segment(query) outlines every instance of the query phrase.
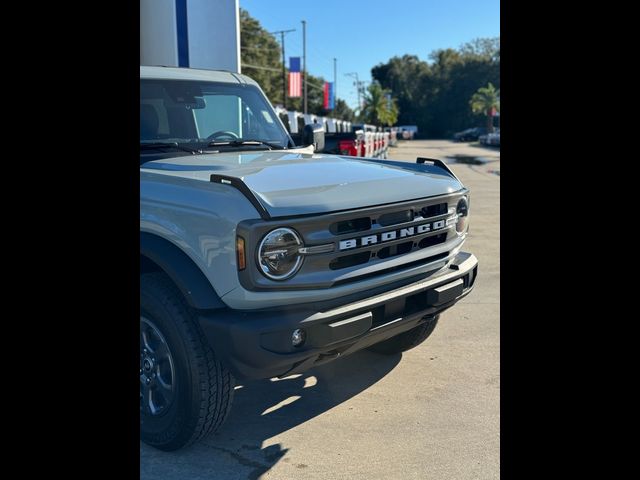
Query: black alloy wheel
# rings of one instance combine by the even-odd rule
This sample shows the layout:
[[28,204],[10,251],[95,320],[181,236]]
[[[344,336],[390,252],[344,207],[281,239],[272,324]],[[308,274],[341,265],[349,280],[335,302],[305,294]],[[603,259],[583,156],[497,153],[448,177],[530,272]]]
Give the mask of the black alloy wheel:
[[175,364],[166,340],[160,331],[150,319],[140,316],[140,413],[153,416],[161,415],[169,409],[173,402],[176,394],[175,377]]

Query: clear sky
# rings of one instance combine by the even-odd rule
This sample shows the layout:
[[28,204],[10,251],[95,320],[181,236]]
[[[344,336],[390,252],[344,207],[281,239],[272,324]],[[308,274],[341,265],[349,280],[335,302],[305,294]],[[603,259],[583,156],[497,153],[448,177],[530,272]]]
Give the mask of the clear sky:
[[357,72],[360,80],[371,81],[371,68],[377,64],[386,62],[395,55],[414,54],[422,60],[428,60],[429,53],[436,49],[457,48],[462,44],[478,37],[496,37],[500,35],[500,0],[401,0],[397,1],[381,0],[239,0],[240,7],[245,9],[269,31],[297,29],[285,36],[286,56],[302,56],[302,19],[307,21],[307,69],[312,75],[322,76],[328,81],[333,81],[333,57],[337,58],[337,96],[346,100],[353,109],[357,104],[357,93],[352,78],[344,75],[349,72]]

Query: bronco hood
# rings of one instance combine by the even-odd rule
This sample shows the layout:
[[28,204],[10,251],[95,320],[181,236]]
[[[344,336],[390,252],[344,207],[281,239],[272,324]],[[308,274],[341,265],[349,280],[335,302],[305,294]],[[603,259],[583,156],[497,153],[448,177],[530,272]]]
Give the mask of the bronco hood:
[[443,168],[426,164],[419,165],[407,162],[405,166],[354,158],[323,154],[312,154],[293,151],[280,151],[204,154],[151,161],[141,165],[141,172],[160,174],[199,181],[210,182],[212,173],[242,180],[263,205],[271,217],[326,213],[392,203],[452,193],[463,188],[462,184]]

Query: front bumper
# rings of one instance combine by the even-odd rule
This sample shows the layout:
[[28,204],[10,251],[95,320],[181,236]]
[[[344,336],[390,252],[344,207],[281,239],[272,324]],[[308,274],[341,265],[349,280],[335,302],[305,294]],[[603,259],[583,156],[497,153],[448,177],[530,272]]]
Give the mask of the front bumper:
[[[448,268],[423,280],[353,302],[336,300],[329,302],[298,305],[294,307],[247,311],[227,309],[210,311],[199,316],[199,322],[208,341],[218,357],[238,379],[277,377],[298,373],[369,346],[411,329],[425,321],[425,317],[432,317],[452,306],[472,290],[477,274],[477,258],[469,253],[459,252]],[[291,345],[291,333],[298,328],[305,329],[306,342],[297,349]]]

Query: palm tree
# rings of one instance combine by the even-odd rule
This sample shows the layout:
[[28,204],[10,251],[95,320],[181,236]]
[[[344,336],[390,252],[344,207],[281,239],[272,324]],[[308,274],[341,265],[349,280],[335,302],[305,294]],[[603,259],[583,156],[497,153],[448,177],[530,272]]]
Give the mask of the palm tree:
[[397,122],[398,115],[398,108],[395,99],[390,98],[391,92],[387,89],[383,89],[377,81],[374,81],[368,88],[364,96],[364,105],[360,113],[361,120],[367,123],[390,126]]
[[496,90],[494,86],[489,82],[487,87],[481,87],[473,95],[469,103],[474,114],[486,114],[487,118],[487,129],[490,134],[494,131],[493,124],[493,114],[500,111],[500,89]]

